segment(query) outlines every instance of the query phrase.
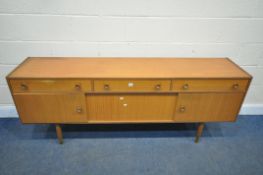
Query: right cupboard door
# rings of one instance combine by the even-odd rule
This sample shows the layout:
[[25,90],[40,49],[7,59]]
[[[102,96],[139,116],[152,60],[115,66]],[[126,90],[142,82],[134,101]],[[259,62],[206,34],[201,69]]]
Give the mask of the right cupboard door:
[[176,107],[175,118],[175,122],[205,122],[228,121],[235,121],[237,116],[245,94],[240,92],[241,93],[180,93],[178,97],[178,101]]

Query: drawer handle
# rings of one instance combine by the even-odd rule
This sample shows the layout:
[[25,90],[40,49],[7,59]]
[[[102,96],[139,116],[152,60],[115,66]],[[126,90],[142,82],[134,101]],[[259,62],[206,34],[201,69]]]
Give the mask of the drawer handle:
[[184,84],[183,87],[184,90],[186,90],[190,87],[189,86],[188,84]]
[[104,85],[104,90],[109,90],[110,88],[111,87],[107,84]]
[[181,112],[185,112],[186,110],[185,106],[180,106],[179,111]]
[[21,90],[28,90],[28,86],[25,84],[21,84],[20,86]]
[[237,90],[239,88],[239,84],[233,84],[232,88],[235,90]]
[[82,109],[79,105],[77,108],[76,106],[76,112],[78,113],[82,113]]
[[155,87],[156,90],[160,90],[161,89],[161,85],[159,84],[158,83]]
[[75,89],[79,91],[80,89],[81,91],[81,85],[80,84],[76,84],[75,87]]

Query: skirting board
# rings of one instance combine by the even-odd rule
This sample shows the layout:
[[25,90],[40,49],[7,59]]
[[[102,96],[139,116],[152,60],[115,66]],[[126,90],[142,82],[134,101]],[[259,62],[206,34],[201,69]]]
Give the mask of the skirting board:
[[[241,109],[240,114],[241,115],[263,115],[263,104],[244,104]],[[0,118],[17,118],[18,116],[16,109],[14,105],[0,105]]]

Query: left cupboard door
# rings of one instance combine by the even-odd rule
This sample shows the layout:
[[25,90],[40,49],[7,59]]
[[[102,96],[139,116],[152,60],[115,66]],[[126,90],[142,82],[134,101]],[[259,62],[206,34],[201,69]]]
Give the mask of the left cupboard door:
[[85,99],[85,94],[81,93],[18,93],[13,95],[17,110],[19,114],[20,118],[23,123],[74,123],[87,122],[86,110]]

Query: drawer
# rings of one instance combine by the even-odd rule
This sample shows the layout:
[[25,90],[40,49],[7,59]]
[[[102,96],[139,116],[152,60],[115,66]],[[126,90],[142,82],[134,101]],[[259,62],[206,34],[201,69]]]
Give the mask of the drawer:
[[75,91],[73,92],[82,91],[91,91],[91,81],[89,80],[68,80],[48,79],[41,79],[36,80],[32,79],[14,79],[10,80],[10,85],[14,93],[23,92],[37,92],[46,91],[50,92],[55,91]]
[[119,92],[123,91],[128,92],[132,91],[136,92],[141,91],[169,91],[170,89],[170,85],[171,81],[169,80],[95,80],[94,83],[94,91],[102,91],[107,92],[112,91]]
[[248,80],[244,80],[236,79],[238,80],[230,79],[225,79],[221,80],[217,79],[214,80],[204,79],[197,80],[193,79],[180,79],[176,80],[173,80],[172,83],[172,90],[181,92],[184,91],[231,91],[229,92],[234,91],[246,91]]

